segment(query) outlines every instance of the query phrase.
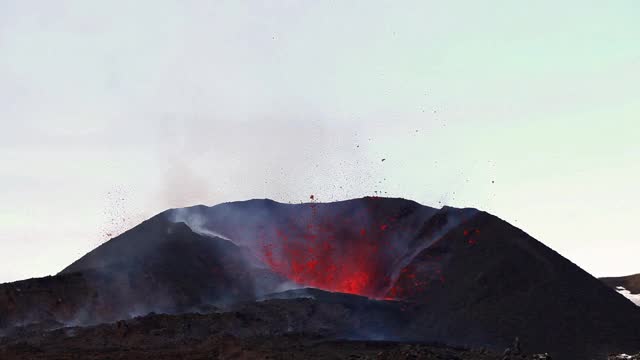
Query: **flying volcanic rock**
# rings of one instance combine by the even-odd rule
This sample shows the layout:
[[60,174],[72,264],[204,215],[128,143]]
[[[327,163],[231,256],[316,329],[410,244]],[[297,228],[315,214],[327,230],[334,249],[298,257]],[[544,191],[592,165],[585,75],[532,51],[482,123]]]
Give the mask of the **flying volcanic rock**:
[[[168,210],[98,247],[53,277],[0,285],[0,327],[38,321],[87,323],[109,321],[151,311],[172,313],[197,310],[208,305],[220,306],[272,296],[267,294],[294,288],[306,287],[364,296],[381,303],[396,303],[392,310],[406,312],[399,326],[396,313],[377,312],[366,320],[373,331],[363,330],[360,316],[349,328],[357,329],[358,336],[369,333],[371,338],[399,341],[432,341],[456,345],[502,349],[511,346],[514,338],[519,337],[529,353],[537,352],[576,358],[606,357],[610,353],[633,353],[640,350],[640,309],[619,294],[527,234],[494,216],[474,209],[430,208],[408,200],[369,197],[332,203],[283,204],[266,199]],[[346,302],[336,294],[316,301]],[[363,307],[350,302],[344,306],[352,312]]]

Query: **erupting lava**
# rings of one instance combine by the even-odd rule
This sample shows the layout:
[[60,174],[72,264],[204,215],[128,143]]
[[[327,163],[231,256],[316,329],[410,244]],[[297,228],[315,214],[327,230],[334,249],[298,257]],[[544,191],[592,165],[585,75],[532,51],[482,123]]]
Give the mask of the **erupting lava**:
[[[465,212],[455,209],[434,209],[400,199],[369,197],[361,199],[328,204],[318,203],[316,196],[310,196],[311,203],[287,206],[272,202],[253,201],[244,203],[231,204],[226,208],[212,208],[202,216],[209,221],[202,221],[209,230],[221,234],[249,250],[274,272],[298,284],[330,291],[363,295],[371,298],[412,299],[424,298],[430,285],[444,283],[444,277],[441,273],[443,263],[442,254],[432,249],[447,233],[463,223],[466,217]],[[464,238],[469,247],[476,243],[476,232]],[[411,263],[417,256],[421,257],[420,266],[415,266]]]
[[[289,223],[279,227],[263,227],[258,231],[259,255],[272,270],[299,284],[332,291],[356,294],[374,298],[394,298],[398,295],[407,295],[408,290],[392,286],[393,282],[399,276],[415,279],[412,269],[405,268],[393,277],[394,267],[407,250],[407,244],[416,230],[408,222],[403,222],[400,215],[374,220],[371,208],[361,209],[345,216],[337,216],[333,214],[319,213],[317,204],[310,203],[311,217],[303,217],[309,222],[304,223],[292,219]],[[421,285],[416,279],[412,285],[417,288]]]
[[337,245],[333,240],[336,236],[333,227],[328,224],[314,226],[310,226],[306,232],[298,233],[294,230],[277,230],[276,235],[279,241],[275,244],[262,237],[262,254],[265,262],[275,271],[300,284],[335,291],[366,295],[373,295],[375,279],[381,276],[379,267],[380,249],[383,243],[370,234],[367,238],[366,231],[362,228],[364,235],[349,234],[347,239],[343,238],[344,244]]

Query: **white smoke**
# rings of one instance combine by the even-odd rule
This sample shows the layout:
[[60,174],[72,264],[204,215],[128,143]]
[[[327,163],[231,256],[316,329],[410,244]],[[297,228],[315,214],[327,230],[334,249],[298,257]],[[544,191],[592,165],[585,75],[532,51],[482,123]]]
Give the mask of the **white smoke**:
[[233,242],[231,239],[217,232],[211,230],[206,227],[206,218],[201,214],[197,212],[192,211],[188,208],[180,208],[174,209],[169,213],[169,220],[174,223],[178,223],[182,222],[186,224],[192,231],[200,235],[211,237],[216,237],[221,238],[225,240]]

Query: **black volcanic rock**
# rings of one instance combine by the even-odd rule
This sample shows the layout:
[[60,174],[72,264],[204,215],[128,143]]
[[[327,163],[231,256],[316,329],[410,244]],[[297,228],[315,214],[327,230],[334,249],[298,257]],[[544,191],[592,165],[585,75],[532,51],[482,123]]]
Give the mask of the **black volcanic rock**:
[[371,340],[370,330],[389,317],[393,317],[397,328],[411,315],[402,310],[403,303],[374,301],[359,296],[330,293],[308,289],[303,291],[323,299],[299,298],[276,299],[238,304],[227,311],[202,314],[182,314],[178,315],[152,314],[114,323],[87,327],[69,327],[46,332],[25,330],[0,338],[0,358],[4,360],[29,359],[246,359],[418,359],[498,360],[502,358],[497,353],[479,349],[453,348],[438,344],[413,343]]
[[[330,336],[345,337],[344,329],[355,330],[354,335],[397,340],[428,341],[501,350],[509,346],[517,335],[521,339],[525,352],[548,352],[556,358],[604,358],[607,354],[640,351],[640,329],[632,325],[640,323],[640,309],[610,288],[532,237],[494,216],[474,209],[431,208],[403,199],[365,198],[333,203],[283,204],[266,199],[168,210],[104,244],[53,277],[0,285],[0,328],[22,321],[96,322],[128,317],[147,312],[183,312],[210,304],[236,304],[257,298],[286,300],[293,297],[309,297],[321,304],[333,304],[347,311],[333,313],[320,324]],[[281,318],[269,318],[277,329],[292,321],[302,324],[318,315],[313,305],[300,311],[286,308],[290,302],[275,313],[288,314],[284,323]],[[272,295],[294,283],[353,295],[332,295],[314,290],[295,290]]]

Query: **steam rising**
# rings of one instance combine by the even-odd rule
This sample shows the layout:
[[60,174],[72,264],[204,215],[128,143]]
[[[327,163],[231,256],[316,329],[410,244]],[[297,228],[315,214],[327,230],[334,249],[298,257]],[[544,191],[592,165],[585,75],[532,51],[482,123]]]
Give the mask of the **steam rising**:
[[234,241],[229,238],[221,234],[206,227],[206,219],[203,214],[190,210],[190,208],[179,208],[177,209],[173,209],[169,212],[168,216],[170,221],[174,223],[184,223],[194,232],[204,236],[221,238],[228,241]]

